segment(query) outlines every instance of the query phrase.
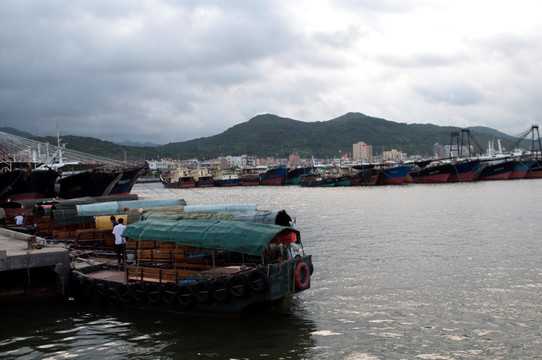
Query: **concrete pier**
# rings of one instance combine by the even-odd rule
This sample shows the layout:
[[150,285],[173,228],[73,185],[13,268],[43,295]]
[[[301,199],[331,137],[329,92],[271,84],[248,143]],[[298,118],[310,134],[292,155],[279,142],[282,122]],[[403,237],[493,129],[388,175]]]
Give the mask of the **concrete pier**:
[[63,296],[68,294],[70,271],[69,251],[63,247],[47,245],[45,239],[18,232],[0,228],[0,301],[14,301],[39,297]]

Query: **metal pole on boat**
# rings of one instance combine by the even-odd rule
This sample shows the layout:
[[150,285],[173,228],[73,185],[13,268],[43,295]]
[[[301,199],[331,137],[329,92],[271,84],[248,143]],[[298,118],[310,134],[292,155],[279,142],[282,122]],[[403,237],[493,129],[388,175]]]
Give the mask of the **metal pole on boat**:
[[216,273],[215,257],[215,252],[213,248],[212,252],[212,256],[213,268],[213,272]]
[[128,275],[127,258],[127,253],[126,255],[127,249],[127,242],[124,243],[123,255],[124,259],[123,263],[124,269],[124,283],[128,283]]

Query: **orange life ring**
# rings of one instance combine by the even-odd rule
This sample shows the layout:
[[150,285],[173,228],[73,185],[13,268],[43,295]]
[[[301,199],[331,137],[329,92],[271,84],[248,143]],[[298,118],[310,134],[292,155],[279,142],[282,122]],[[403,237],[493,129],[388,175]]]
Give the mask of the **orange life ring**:
[[309,284],[310,276],[309,270],[307,265],[303,262],[299,262],[301,263],[298,263],[295,269],[295,284],[297,289],[299,290],[303,290],[307,288]]

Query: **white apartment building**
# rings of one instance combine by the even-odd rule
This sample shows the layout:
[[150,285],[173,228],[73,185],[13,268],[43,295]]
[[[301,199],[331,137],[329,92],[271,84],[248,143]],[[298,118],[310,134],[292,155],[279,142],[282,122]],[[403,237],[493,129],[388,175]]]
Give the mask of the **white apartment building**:
[[161,160],[159,161],[148,161],[149,169],[151,171],[168,171],[169,167],[169,165],[173,162],[165,160]]
[[402,152],[397,150],[398,149],[393,149],[389,151],[383,151],[383,155],[381,156],[385,159],[392,160],[406,160],[407,158],[407,153]]
[[369,145],[362,141],[359,142],[353,145],[352,158],[352,160],[357,161],[359,160],[365,162],[371,162],[373,159],[373,149],[372,145]]

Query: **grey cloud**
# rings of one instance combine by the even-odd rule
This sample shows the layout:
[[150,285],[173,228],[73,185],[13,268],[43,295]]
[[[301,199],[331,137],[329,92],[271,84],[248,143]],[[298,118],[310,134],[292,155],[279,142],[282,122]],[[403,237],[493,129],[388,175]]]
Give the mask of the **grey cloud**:
[[413,7],[421,6],[425,6],[426,2],[418,0],[382,0],[378,1],[370,0],[339,0],[335,2],[351,9],[356,9],[360,11],[368,12],[381,13],[402,13],[406,12],[411,11]]
[[436,103],[443,103],[451,105],[460,106],[472,105],[481,102],[484,98],[483,93],[475,87],[467,83],[455,82],[448,83],[442,83],[437,85],[434,83],[423,86],[419,86],[414,90],[429,102]]
[[313,35],[313,37],[317,43],[327,46],[333,47],[344,50],[346,48],[348,48],[357,42],[363,35],[363,33],[359,26],[353,24],[349,24],[344,30],[329,32],[319,32]]
[[[26,0],[2,0],[0,6],[0,124],[25,130],[53,133],[57,124],[65,134],[93,136],[109,140],[124,140],[120,136],[136,141],[171,142],[213,135],[262,112],[268,112],[305,121],[326,120],[350,111],[369,112],[378,118],[391,114],[390,120],[401,122],[410,121],[411,114],[421,121],[433,121],[436,111],[442,119],[452,105],[457,117],[490,124],[496,113],[503,114],[495,123],[501,125],[515,112],[515,119],[535,120],[540,112],[539,60],[542,44],[537,33],[499,34],[482,38],[470,33],[465,35],[463,43],[444,52],[428,50],[409,54],[386,45],[388,37],[392,40],[401,29],[394,29],[390,19],[416,14],[422,8],[437,14],[440,3],[426,0],[340,0],[326,4],[326,14],[316,9],[315,14],[326,17],[307,19],[312,25],[323,19],[325,27],[302,28],[305,13],[294,13],[298,4],[285,1],[196,1],[90,0],[78,2]],[[377,50],[364,46],[377,37],[384,42]],[[320,7],[320,3],[306,3],[302,6]]]
[[[258,80],[261,76],[252,64],[268,57],[279,56],[282,51],[287,51],[295,37],[284,23],[281,13],[271,3],[243,1],[236,2],[237,6],[226,6],[220,2],[159,3],[152,10],[147,2],[108,2],[93,1],[86,3],[70,3],[4,2],[0,4],[2,29],[0,49],[4,55],[0,64],[2,123],[20,124],[26,122],[50,127],[64,121],[63,129],[78,134],[101,136],[99,132],[111,122],[130,131],[138,120],[147,126],[149,122],[163,122],[164,141],[178,141],[205,134],[186,131],[167,131],[169,123],[173,128],[185,114],[194,124],[196,104],[210,101],[216,90],[245,82]],[[204,125],[190,127],[197,129],[210,130]],[[141,132],[133,136],[145,137],[149,132]]]
[[438,53],[427,52],[423,53],[419,53],[407,55],[381,54],[376,56],[375,58],[379,63],[393,67],[404,68],[433,67],[446,66],[455,64],[459,64],[466,61],[467,57],[462,54],[444,54]]

